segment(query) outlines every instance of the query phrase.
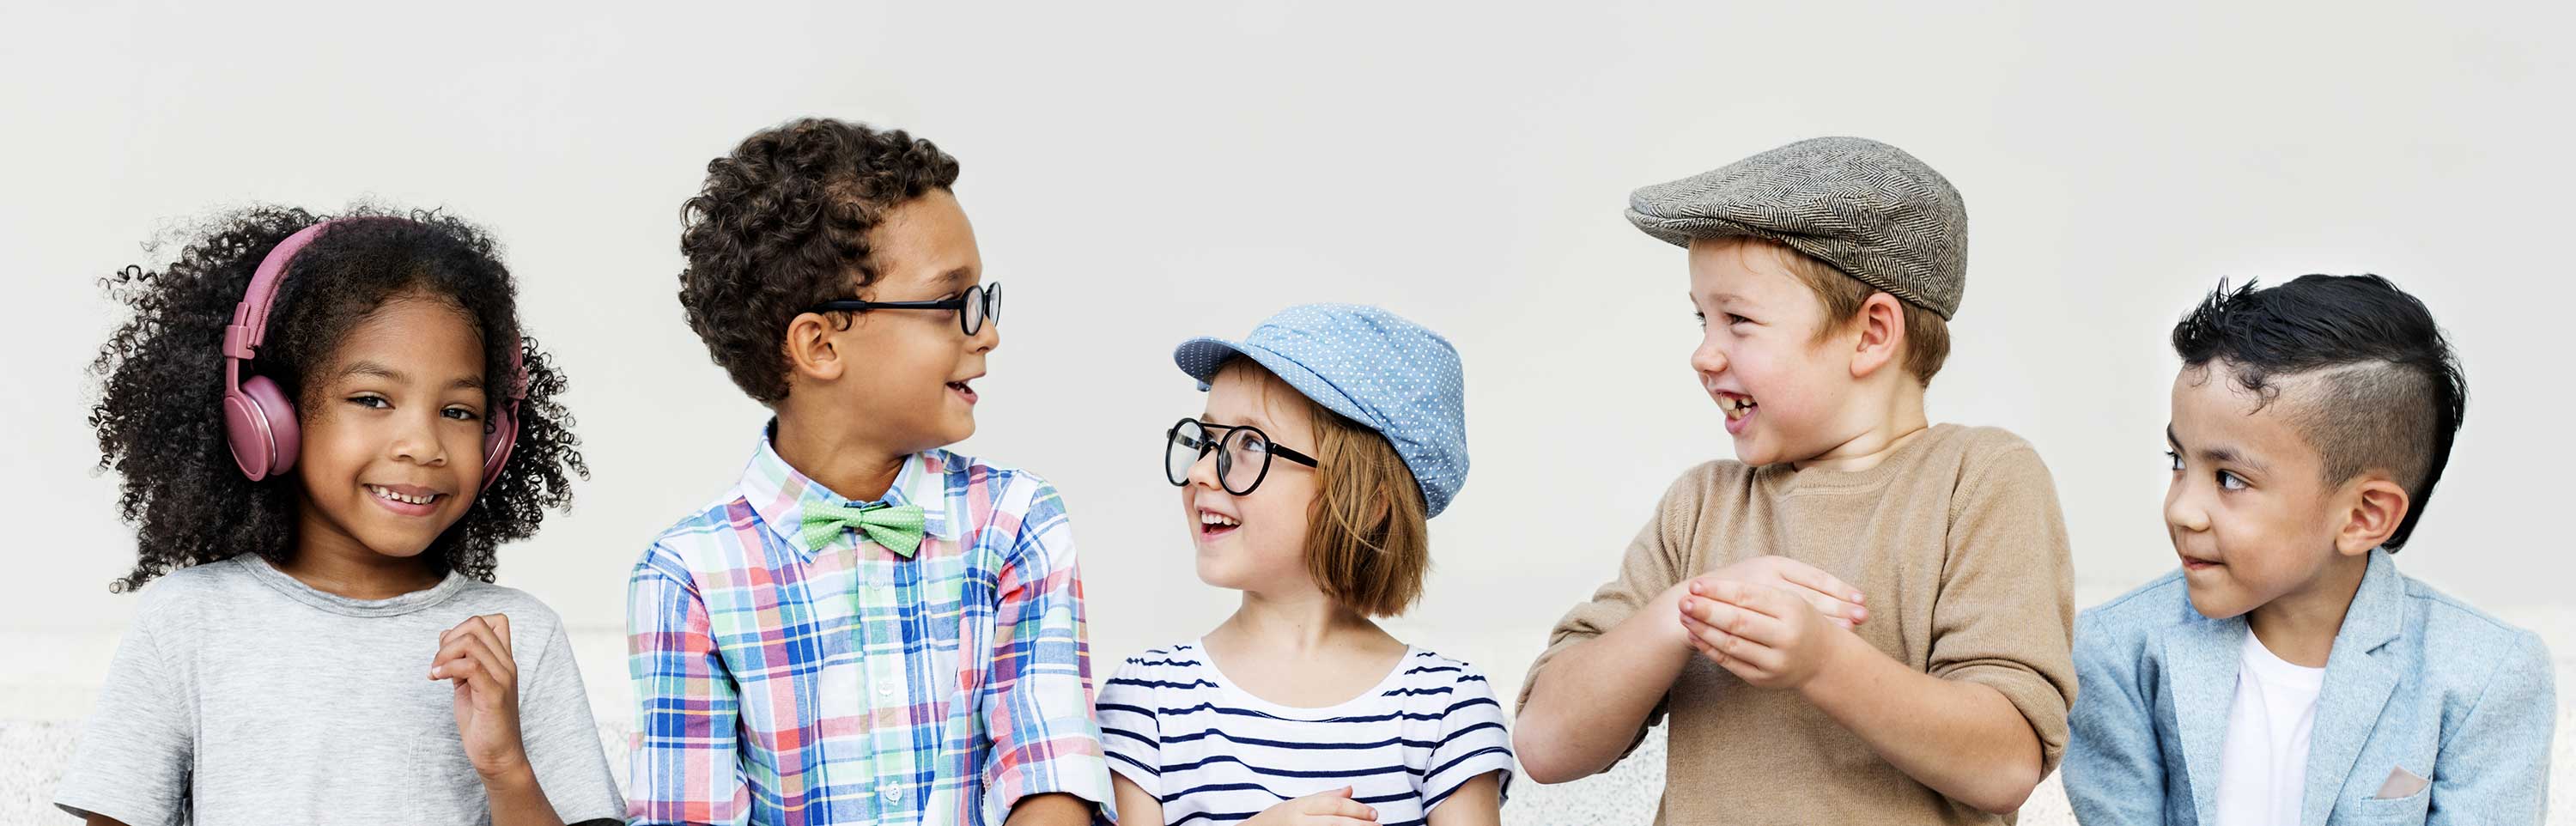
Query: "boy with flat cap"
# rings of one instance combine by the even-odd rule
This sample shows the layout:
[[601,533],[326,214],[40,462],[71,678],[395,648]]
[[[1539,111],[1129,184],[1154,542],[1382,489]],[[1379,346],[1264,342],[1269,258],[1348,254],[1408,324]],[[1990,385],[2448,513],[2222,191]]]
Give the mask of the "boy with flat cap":
[[1941,175],[1896,147],[1858,138],[1817,138],[1765,152],[1708,173],[1635,191],[1626,217],[1644,232],[1688,250],[1690,297],[1706,331],[1690,360],[1731,435],[1737,459],[1707,462],[1681,475],[1627,549],[1616,577],[1564,616],[1524,683],[1514,741],[1529,778],[1557,783],[1602,771],[1629,752],[1658,718],[1671,717],[1667,784],[1657,823],[2007,823],[2065,747],[2076,679],[2069,649],[2073,618],[2068,540],[2049,474],[2029,444],[2002,429],[1928,423],[1923,392],[1947,356],[1947,324],[1964,291],[1966,224],[1963,200]]

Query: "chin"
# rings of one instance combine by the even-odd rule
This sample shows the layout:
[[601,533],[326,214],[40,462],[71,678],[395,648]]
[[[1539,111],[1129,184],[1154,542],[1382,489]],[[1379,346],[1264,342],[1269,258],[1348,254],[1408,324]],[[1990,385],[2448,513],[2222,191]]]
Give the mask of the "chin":
[[2190,602],[2194,610],[2206,618],[2214,620],[2226,620],[2246,613],[2254,606],[2246,603],[2240,595],[2230,593],[2228,589],[2190,585],[2187,589]]

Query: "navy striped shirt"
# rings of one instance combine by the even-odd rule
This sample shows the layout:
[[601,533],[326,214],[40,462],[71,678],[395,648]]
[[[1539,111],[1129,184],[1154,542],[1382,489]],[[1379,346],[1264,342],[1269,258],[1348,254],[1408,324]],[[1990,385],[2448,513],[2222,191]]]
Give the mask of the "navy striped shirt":
[[1328,708],[1296,708],[1269,703],[1236,687],[1208,660],[1201,645],[1191,642],[1132,656],[1100,690],[1097,707],[1112,770],[1161,800],[1165,826],[1238,823],[1286,800],[1351,785],[1353,798],[1376,809],[1381,826],[1415,826],[1468,780],[1495,771],[1507,785],[1514,767],[1503,715],[1484,676],[1468,665],[1413,647],[1381,683],[1355,699]]

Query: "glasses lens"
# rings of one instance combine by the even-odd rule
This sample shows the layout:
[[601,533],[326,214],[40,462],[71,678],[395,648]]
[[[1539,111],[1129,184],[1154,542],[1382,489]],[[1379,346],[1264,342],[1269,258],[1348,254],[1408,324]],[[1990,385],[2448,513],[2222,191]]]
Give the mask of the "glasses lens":
[[983,300],[985,319],[989,322],[998,324],[1001,313],[1001,299],[1000,286],[997,282],[989,285],[985,285],[985,294]]
[[985,321],[984,289],[980,285],[968,287],[961,296],[960,318],[963,331],[970,336],[979,332]]
[[1196,421],[1184,419],[1170,431],[1166,448],[1166,465],[1168,481],[1177,486],[1186,484],[1190,469],[1206,451],[1205,442],[1206,432]]
[[1220,471],[1223,475],[1222,482],[1226,490],[1240,495],[1249,493],[1261,480],[1269,459],[1267,438],[1256,430],[1247,427],[1231,431],[1226,438],[1224,455],[1227,459]]

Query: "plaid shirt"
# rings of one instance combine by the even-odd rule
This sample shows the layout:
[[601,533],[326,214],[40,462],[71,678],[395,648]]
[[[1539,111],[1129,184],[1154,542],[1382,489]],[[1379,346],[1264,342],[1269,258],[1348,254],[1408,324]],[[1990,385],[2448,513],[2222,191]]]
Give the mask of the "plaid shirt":
[[1080,584],[1068,517],[1053,486],[1032,474],[934,450],[910,458],[882,501],[924,506],[927,536],[909,561],[847,530],[822,547],[808,547],[799,535],[806,503],[851,504],[788,466],[765,437],[736,488],[720,501],[668,529],[637,564],[629,584],[630,673],[640,703],[628,795],[632,823],[883,824],[1002,824],[1014,803],[1029,795],[1063,791],[1105,807],[1110,787],[1092,703]]

